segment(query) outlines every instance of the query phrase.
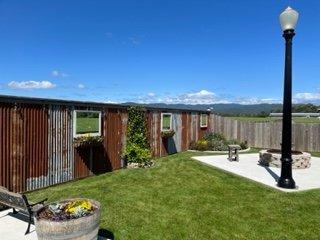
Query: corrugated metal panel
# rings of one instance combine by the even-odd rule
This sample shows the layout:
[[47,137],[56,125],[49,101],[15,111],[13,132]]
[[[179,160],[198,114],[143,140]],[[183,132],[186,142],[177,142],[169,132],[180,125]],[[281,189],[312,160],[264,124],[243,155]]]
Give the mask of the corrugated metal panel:
[[[16,192],[36,189],[71,180],[105,172],[122,167],[121,157],[126,143],[126,135],[128,115],[125,108],[106,107],[102,105],[86,106],[45,102],[40,104],[32,103],[25,104],[20,100],[18,104],[0,103],[0,184]],[[150,145],[154,156],[158,157],[188,149],[190,142],[198,139],[202,132],[199,128],[199,112],[184,112],[173,111],[173,128],[176,132],[173,138],[168,142],[161,137],[161,110],[151,109],[146,112]],[[104,144],[100,147],[96,147],[89,149],[73,149],[73,109],[101,110],[103,114],[102,128],[104,137]]]
[[26,165],[27,175],[23,182],[27,185],[23,186],[22,190],[28,190],[35,189],[43,187],[48,186],[47,179],[43,176],[47,176],[48,172],[48,161],[47,157],[48,151],[48,114],[47,109],[43,106],[36,106],[32,107],[28,107],[24,109],[24,130],[25,134],[24,140],[25,152],[24,154],[26,161],[25,160]]
[[161,112],[156,111],[158,112],[153,113],[153,118],[155,126],[153,127],[155,127],[154,131],[155,135],[154,136],[155,139],[156,155],[154,156],[158,157],[165,156],[166,153],[164,148],[161,136]]
[[11,165],[12,163],[11,154],[12,156],[12,148],[11,150],[12,142],[12,130],[13,106],[8,104],[1,104],[0,107],[0,144],[0,175],[1,173],[0,180],[0,185],[1,185],[11,190],[13,190]]
[[41,142],[41,148],[48,149],[42,153],[41,157],[36,163],[34,157],[34,153],[38,146],[30,147],[31,151],[30,156],[31,161],[30,168],[30,175],[27,180],[27,190],[31,190],[67,181],[73,179],[73,166],[74,168],[72,141],[72,109],[60,106],[54,105],[49,107],[45,118],[37,116],[35,122],[31,123],[31,131],[38,127],[41,128],[46,125],[46,132],[41,134],[34,135],[35,139],[33,140],[29,139],[29,143]]
[[199,115],[196,113],[192,112],[190,116],[190,121],[189,130],[191,134],[190,135],[191,138],[189,139],[192,141],[196,141],[200,138],[198,137],[199,129],[199,118],[198,120]]
[[123,146],[122,145],[122,130],[123,132],[122,121],[122,111],[118,109],[108,109],[105,118],[106,123],[105,126],[105,132],[104,136],[105,136],[104,146],[106,153],[106,160],[111,162],[111,169],[117,169],[121,168],[121,158]]
[[189,119],[190,113],[184,112],[183,111],[181,119],[182,131],[182,137],[181,135],[182,141],[182,151],[184,151],[188,150],[190,143],[190,136],[189,123],[190,123]]
[[18,192],[25,191],[27,188],[27,179],[40,176],[46,174],[47,168],[45,164],[47,152],[47,116],[45,108],[42,106],[5,104],[1,104],[0,107],[0,161],[0,185],[4,186],[13,191]]
[[148,132],[149,136],[148,137],[150,145],[152,151],[152,155],[155,157],[159,157],[161,154],[161,138],[159,135],[159,131],[160,127],[159,122],[159,114],[158,112],[154,112],[148,111],[147,116],[147,122]]

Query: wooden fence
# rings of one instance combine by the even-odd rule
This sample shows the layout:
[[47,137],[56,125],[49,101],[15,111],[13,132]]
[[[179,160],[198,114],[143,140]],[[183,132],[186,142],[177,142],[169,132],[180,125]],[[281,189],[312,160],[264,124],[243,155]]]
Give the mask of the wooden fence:
[[[223,117],[215,115],[211,115],[211,129],[213,132],[220,133],[224,134],[228,139],[236,139],[242,141],[247,141],[249,145],[253,147],[264,148],[275,148],[279,149],[281,145],[281,141],[282,125],[281,121],[269,122],[248,122],[236,120],[227,117]],[[320,124],[293,124],[293,135],[292,140],[294,149],[302,151],[320,151]]]

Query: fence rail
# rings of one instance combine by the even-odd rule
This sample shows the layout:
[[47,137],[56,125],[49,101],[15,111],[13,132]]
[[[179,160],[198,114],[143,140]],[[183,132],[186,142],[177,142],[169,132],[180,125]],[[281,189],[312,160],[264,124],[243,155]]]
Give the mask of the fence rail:
[[[247,141],[250,146],[261,148],[275,148],[279,149],[281,145],[281,141],[282,125],[281,121],[269,122],[249,122],[241,121],[226,117],[215,115],[211,115],[211,123],[212,121],[211,129],[213,132],[220,133],[224,134],[228,139],[236,139],[242,141]],[[320,124],[297,124],[293,123],[292,130],[292,138],[293,148],[297,150],[304,151],[320,151]]]

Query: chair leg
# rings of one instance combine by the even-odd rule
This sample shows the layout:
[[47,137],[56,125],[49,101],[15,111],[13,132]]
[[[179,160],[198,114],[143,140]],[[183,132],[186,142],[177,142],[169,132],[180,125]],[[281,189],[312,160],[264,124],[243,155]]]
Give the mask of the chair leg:
[[28,233],[30,233],[30,228],[32,220],[32,215],[33,214],[29,213],[29,220],[27,229],[25,233],[26,236]]
[[13,214],[17,214],[18,213],[14,207],[13,210]]

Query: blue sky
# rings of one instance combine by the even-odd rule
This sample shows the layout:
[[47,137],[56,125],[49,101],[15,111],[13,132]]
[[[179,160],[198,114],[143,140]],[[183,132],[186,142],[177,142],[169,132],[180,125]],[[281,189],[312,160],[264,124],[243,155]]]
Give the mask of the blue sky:
[[128,101],[145,102],[185,103],[191,104],[228,102],[245,103],[280,102],[282,98],[284,54],[284,43],[278,19],[279,14],[289,5],[299,11],[300,15],[294,42],[293,79],[294,102],[320,102],[320,29],[320,1],[266,0],[183,1],[149,0],[130,1],[82,0],[24,0],[0,0],[0,94],[109,102],[124,102]]

